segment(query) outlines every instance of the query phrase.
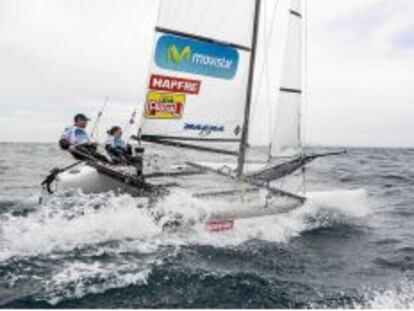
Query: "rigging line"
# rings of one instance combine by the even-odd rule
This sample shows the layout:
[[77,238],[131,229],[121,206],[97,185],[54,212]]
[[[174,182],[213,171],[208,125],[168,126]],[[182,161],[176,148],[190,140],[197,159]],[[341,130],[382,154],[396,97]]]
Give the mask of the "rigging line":
[[[303,66],[304,70],[303,75],[303,88],[304,92],[302,95],[302,103],[300,107],[301,111],[302,123],[300,145],[302,150],[302,154],[304,153],[303,149],[305,144],[306,134],[306,124],[308,107],[309,97],[308,93],[309,81],[309,62],[308,41],[309,37],[308,20],[309,16],[308,7],[308,2],[305,0],[301,0],[303,1],[302,5],[304,12],[304,19],[301,21],[304,29],[303,34],[303,46],[304,44],[303,53],[303,60],[304,64]],[[306,187],[306,169],[305,165],[302,169],[302,175],[303,195],[306,195],[307,188]]]
[[235,8],[237,8],[238,7],[234,4],[240,0],[232,0],[228,7],[223,15],[223,18],[222,18],[220,23],[218,23],[216,29],[215,28],[215,33],[219,33],[220,29],[224,27],[225,23],[228,19],[228,16],[229,18],[231,12],[234,12]]
[[[279,0],[277,0],[273,11],[270,25],[271,27],[268,33],[266,39],[266,35],[265,33],[265,38],[264,53],[265,57],[264,58],[265,60],[262,65],[261,72],[259,75],[259,81],[258,88],[261,89],[261,86],[263,82],[263,78],[266,67],[266,63],[268,62],[269,56],[268,58],[269,53],[271,37],[272,37],[274,30],[276,15],[279,2]],[[259,93],[261,92],[257,91],[256,94],[254,102],[255,105],[258,101]],[[265,17],[266,19],[266,14]]]
[[[195,9],[197,4],[195,2],[197,1],[191,1],[191,3],[185,2],[180,1],[182,8],[178,11],[181,12],[186,12],[186,16],[188,16],[192,18],[194,18],[195,13],[192,12],[196,10]],[[192,19],[188,18],[183,20],[180,20],[184,22],[183,25],[185,29],[191,28],[190,20]],[[194,27],[194,31],[195,33],[199,33],[199,29],[196,29],[196,27]],[[190,6],[185,6],[188,5]],[[200,20],[202,19],[197,19]],[[203,24],[205,23],[200,23]]]
[[98,131],[99,127],[99,124],[103,115],[105,109],[109,101],[109,97],[107,96],[106,95],[104,102],[99,111],[93,127],[90,136],[92,138],[98,140],[99,137],[95,137],[95,135]]
[[[270,87],[270,70],[269,66],[270,65],[266,66],[266,103],[268,110],[268,119],[269,125],[268,129],[269,133],[268,132],[269,137],[268,156],[269,162],[271,158],[272,138],[272,127],[273,129],[272,123],[273,125],[272,118],[272,108],[270,102],[270,91],[269,93]],[[269,51],[266,54],[267,61],[265,62],[268,62],[269,56]],[[269,49],[270,51],[270,42],[269,44]],[[272,28],[272,23],[271,26]]]
[[[265,12],[263,20],[264,20],[265,34],[269,37],[265,39],[265,44],[264,51],[264,72],[262,72],[263,76],[261,78],[262,80],[264,75],[265,77],[264,89],[265,95],[265,103],[268,110],[267,117],[268,115],[269,129],[269,137],[271,137],[271,129],[272,117],[270,103],[270,96],[269,92],[270,86],[270,81],[269,58],[269,54],[271,38],[273,22],[273,16],[271,19],[270,29],[268,31],[268,24],[266,11],[268,10],[266,5],[267,1],[264,1],[264,10]],[[262,89],[262,86],[260,86],[260,89],[256,95],[255,102],[255,106],[254,113],[256,112],[258,99]],[[270,158],[270,147],[269,149],[269,160]]]
[[130,134],[132,126],[135,124],[136,124],[136,120],[138,112],[138,107],[136,107],[133,111],[129,119],[124,127],[124,131],[125,135],[127,138],[127,142],[129,142],[130,138]]
[[251,119],[254,119],[255,116],[257,111],[257,104],[259,100],[260,94],[261,89],[262,89],[264,73],[268,63],[270,46],[271,39],[273,35],[276,22],[277,9],[278,9],[279,4],[280,0],[277,0],[273,10],[272,15],[270,26],[270,29],[267,35],[265,35],[264,55],[265,55],[264,60],[259,76],[259,81],[257,85],[257,88],[254,101],[253,102],[253,110],[251,115]]
[[306,123],[308,111],[309,95],[309,32],[308,23],[309,13],[308,2],[305,0],[303,0],[304,18],[303,24],[304,34],[303,42],[304,46],[303,51],[304,70],[303,75],[303,90],[301,110],[302,110],[302,117],[303,121],[301,142],[302,146],[306,145]]
[[[171,10],[172,5],[172,1],[170,0],[161,0],[161,1],[157,18],[157,24],[161,21],[161,17],[164,17],[164,12],[170,12]],[[166,21],[170,24],[171,22],[171,20]]]
[[249,67],[246,92],[245,104],[244,109],[244,120],[241,137],[241,142],[239,148],[239,152],[237,172],[237,176],[239,179],[243,177],[243,172],[246,156],[246,152],[248,148],[249,132],[249,124],[251,120],[251,108],[253,100],[254,75],[255,75],[256,57],[258,44],[260,26],[260,22],[261,4],[262,0],[255,0],[254,19],[252,33],[252,51],[250,56]]
[[[152,37],[152,41],[153,41],[151,53],[148,57],[146,64],[146,80],[149,84],[149,80],[151,75],[151,70],[152,62],[150,61],[155,53],[156,49],[156,45],[155,43],[158,35],[156,31],[154,31]],[[145,111],[145,107],[148,99],[147,96],[147,90],[145,90],[143,95],[145,95],[140,99],[144,99],[142,103],[137,103],[137,105],[143,105],[141,112],[138,119],[138,124],[139,126],[137,130],[137,136],[139,137],[141,133],[141,130],[145,123],[145,120],[143,111]],[[155,22],[155,25],[157,25],[161,19],[163,9],[166,6],[170,7],[171,2],[167,0],[161,0],[161,3],[159,4],[157,18]],[[136,109],[137,109],[138,112],[138,106]]]

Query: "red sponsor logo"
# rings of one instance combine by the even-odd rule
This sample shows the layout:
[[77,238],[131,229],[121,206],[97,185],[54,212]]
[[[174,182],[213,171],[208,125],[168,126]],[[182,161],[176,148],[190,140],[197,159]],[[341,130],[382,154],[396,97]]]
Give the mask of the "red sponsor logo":
[[171,118],[176,117],[181,117],[182,111],[182,103],[167,103],[149,102],[148,104],[147,113],[147,117],[154,117],[158,115],[159,114],[166,114],[170,116]]
[[234,220],[227,220],[223,221],[212,221],[206,224],[206,229],[211,232],[216,232],[229,230],[233,229],[234,225]]
[[185,101],[185,94],[179,94],[161,93],[153,91],[149,91],[147,101],[145,108],[145,114],[144,114],[147,119],[179,119],[182,117]]
[[193,80],[173,77],[157,75],[151,75],[149,88],[154,90],[163,91],[192,94],[199,94],[200,91],[201,81],[197,80]]

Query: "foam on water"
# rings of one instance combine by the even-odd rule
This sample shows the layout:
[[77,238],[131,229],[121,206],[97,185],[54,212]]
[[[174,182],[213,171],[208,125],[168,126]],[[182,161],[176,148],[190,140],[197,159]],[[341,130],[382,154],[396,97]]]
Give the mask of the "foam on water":
[[201,226],[197,233],[188,237],[189,241],[200,244],[209,244],[220,247],[240,244],[252,239],[257,239],[280,243],[288,243],[290,239],[294,238],[301,235],[301,233],[322,227],[328,227],[340,223],[353,223],[361,221],[373,211],[364,190],[347,191],[341,190],[336,191],[310,193],[308,202],[304,206],[286,214],[242,220],[237,221],[234,229],[230,231],[218,233],[214,233],[206,232]]
[[[398,281],[392,281],[379,288],[379,286],[364,286],[358,290],[352,298],[342,292],[337,298],[341,299],[346,297],[350,298],[335,308],[348,309],[369,309],[380,310],[387,309],[385,310],[398,309],[414,309],[414,282],[408,278],[403,278]],[[329,309],[333,306],[322,303],[310,303],[306,308],[317,309]],[[324,298],[321,293],[320,298]]]
[[131,285],[141,284],[145,283],[152,268],[142,265],[141,261],[139,266],[131,262],[104,263],[96,261],[91,263],[76,262],[64,265],[61,270],[46,282],[43,293],[36,298],[39,300],[45,300],[54,305],[64,299],[80,298],[88,294],[97,294],[102,293],[109,289],[120,288]]
[[[218,233],[210,233],[205,231],[202,223],[186,234],[162,233],[162,226],[155,223],[148,210],[137,208],[139,201],[127,195],[117,197],[112,195],[80,196],[76,198],[57,198],[25,217],[15,217],[9,214],[2,220],[0,246],[1,246],[0,261],[4,261],[13,256],[32,256],[46,254],[58,251],[69,251],[76,248],[112,241],[126,241],[126,245],[131,245],[131,240],[137,242],[133,244],[137,251],[148,251],[148,247],[154,251],[159,244],[187,244],[192,243],[211,244],[215,246],[237,245],[251,239],[260,239],[284,243],[306,231],[321,227],[328,226],[333,223],[351,221],[365,217],[371,211],[364,190],[356,191],[336,191],[311,193],[309,201],[302,207],[287,214],[237,221],[233,231]],[[187,220],[197,220],[208,214],[208,207],[204,201],[192,197],[184,192],[175,192],[165,200],[161,201],[158,208],[168,215],[180,213]]]
[[[1,220],[0,263],[13,258],[42,256],[51,259],[65,258],[67,252],[69,257],[64,260],[64,264],[55,268],[51,275],[41,281],[42,291],[38,299],[54,304],[68,298],[79,298],[91,293],[101,293],[112,288],[119,288],[136,284],[145,283],[155,266],[162,264],[164,258],[171,256],[183,245],[210,245],[216,247],[236,246],[252,239],[258,239],[280,243],[285,243],[307,231],[340,223],[349,223],[362,219],[371,212],[364,190],[356,191],[335,191],[320,193],[311,193],[309,201],[302,207],[287,214],[237,221],[234,230],[217,233],[207,232],[202,223],[184,232],[166,232],[162,230],[162,221],[156,223],[148,209],[136,207],[146,203],[127,195],[117,196],[110,194],[88,196],[80,194],[73,196],[58,196],[28,215],[17,217],[7,213]],[[208,215],[208,207],[203,200],[196,199],[182,191],[177,191],[158,203],[155,208],[163,211],[167,216],[181,213],[185,220],[196,220]],[[75,250],[80,251],[85,258],[81,260],[72,260],[69,254]],[[92,259],[106,254],[112,256],[110,263],[98,259]],[[145,259],[125,256],[128,252],[139,256],[150,254]],[[165,254],[159,250],[166,247],[172,248]]]
[[364,299],[365,301],[361,304],[357,304],[353,307],[359,308],[384,309],[414,309],[414,282],[407,279],[404,279],[397,284],[393,284],[390,288],[383,290],[374,290],[368,291],[364,295]]
[[10,214],[5,216],[2,220],[0,244],[1,248],[0,261],[4,261],[13,256],[33,256],[47,254],[56,251],[69,251],[75,248],[114,240],[135,239],[145,240],[150,236],[160,232],[160,228],[156,226],[145,210],[137,208],[137,201],[127,195],[118,197],[105,195],[92,197],[80,196],[75,200],[71,199],[65,200],[61,198],[56,198],[47,205],[40,206],[37,211],[24,217],[15,217]]

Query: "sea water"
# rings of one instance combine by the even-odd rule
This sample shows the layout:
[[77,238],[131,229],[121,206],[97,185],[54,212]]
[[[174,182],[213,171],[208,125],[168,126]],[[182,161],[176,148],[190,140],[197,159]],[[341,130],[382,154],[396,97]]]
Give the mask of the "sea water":
[[[110,193],[86,195],[76,191],[58,193],[39,206],[40,182],[51,168],[71,163],[70,158],[62,154],[53,144],[0,144],[0,307],[113,308],[175,307],[220,308],[283,308],[414,308],[414,150],[400,149],[349,149],[349,155],[322,159],[309,165],[307,175],[308,201],[304,207],[279,216],[237,222],[234,230],[218,233],[205,232],[202,226],[179,232],[166,232],[155,222],[148,208],[136,208],[147,203],[126,195],[116,196]],[[202,199],[195,199],[183,189],[172,192],[162,203],[162,208],[180,212],[189,217],[208,207]],[[183,153],[163,150],[158,162],[170,159],[181,159]],[[190,159],[198,154],[186,154]]]

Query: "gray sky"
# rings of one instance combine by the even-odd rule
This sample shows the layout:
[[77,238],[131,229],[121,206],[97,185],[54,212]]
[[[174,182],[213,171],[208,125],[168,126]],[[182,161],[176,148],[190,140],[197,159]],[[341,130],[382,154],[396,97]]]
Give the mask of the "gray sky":
[[[152,48],[153,28],[157,12],[157,0],[0,0],[0,141],[55,141],[65,125],[70,124],[74,113],[82,111],[95,116],[105,97],[110,96],[110,120],[106,117],[103,127],[113,123],[124,124],[134,108],[144,97],[148,64]],[[414,0],[309,0],[309,98],[306,108],[306,141],[315,144],[373,146],[414,146],[414,24],[412,16],[414,12]]]

